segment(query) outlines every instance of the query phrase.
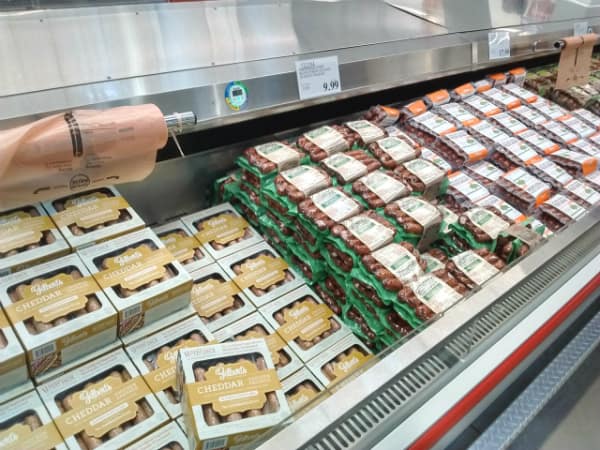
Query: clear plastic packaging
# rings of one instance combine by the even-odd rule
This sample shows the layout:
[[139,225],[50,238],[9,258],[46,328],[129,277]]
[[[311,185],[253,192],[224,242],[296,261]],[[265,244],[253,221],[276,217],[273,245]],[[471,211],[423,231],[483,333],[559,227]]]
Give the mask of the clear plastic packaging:
[[378,126],[385,129],[386,128],[392,126],[398,122],[401,116],[401,113],[399,109],[387,106],[375,105],[370,108],[364,115],[364,119],[369,121]]
[[339,184],[344,184],[351,183],[367,174],[379,169],[382,164],[363,150],[352,150],[347,152],[335,154],[324,159],[320,163],[321,167],[327,171],[332,176],[336,179]]
[[495,84],[495,88],[490,89],[480,93],[480,95],[488,100],[492,103],[497,106],[503,110],[508,110],[513,109],[521,105],[521,101],[513,95],[503,90],[498,89]]
[[449,162],[439,155],[433,151],[428,148],[421,148],[421,158],[430,162],[435,165],[447,174],[452,173],[452,167]]
[[456,102],[452,102],[441,105],[434,111],[458,127],[470,126],[480,121],[480,119],[474,115],[460,103]]
[[480,162],[473,164],[462,169],[465,173],[486,187],[488,190],[493,191],[494,185],[498,178],[504,174],[504,171],[488,161],[480,161]]
[[499,273],[505,267],[505,263],[496,255],[492,253],[487,249],[483,248],[475,250],[468,250],[451,258],[445,268],[460,282],[470,289],[481,286],[491,278]]
[[356,134],[355,139],[355,143],[364,148],[365,147],[374,142],[385,137],[386,133],[384,129],[366,120],[357,120],[353,121],[345,122],[345,126],[351,130]]
[[580,138],[588,138],[597,132],[596,128],[589,125],[584,121],[573,115],[569,115],[563,117],[558,120],[577,135]]
[[510,138],[511,136],[495,125],[488,120],[484,120],[467,128],[467,131],[483,143],[490,151],[495,148],[495,146]]
[[499,113],[502,112],[501,108],[492,103],[487,99],[483,97],[479,94],[463,99],[463,103],[477,116],[484,119]]
[[446,175],[444,171],[434,164],[424,159],[418,158],[404,163],[395,169],[394,173],[400,175],[404,183],[409,186],[413,193],[417,193],[422,195],[428,199],[432,199],[438,196],[441,191]]
[[538,98],[536,94],[522,87],[522,83],[521,86],[513,81],[501,86],[501,89],[518,98],[524,103],[531,103],[535,102]]
[[523,168],[519,167],[509,171],[497,180],[497,195],[516,207],[521,211],[525,213],[531,213],[541,204],[549,198],[551,193],[551,186],[532,175]]
[[456,212],[462,212],[474,206],[477,202],[491,194],[487,188],[463,172],[454,172],[448,176],[449,184],[445,198],[445,204],[452,210]]
[[600,202],[600,193],[593,188],[592,186],[585,182],[577,180],[572,180],[564,186],[564,189],[561,193],[568,197],[582,206],[587,209],[590,209]]
[[531,107],[535,109],[539,112],[544,115],[550,120],[556,120],[568,114],[568,111],[563,108],[555,103],[542,97],[538,97],[536,101],[530,104]]
[[563,124],[557,121],[550,121],[543,123],[538,127],[538,131],[543,134],[547,136],[547,137],[563,146],[567,146],[572,143],[579,139],[579,136]]
[[526,167],[533,163],[535,160],[540,158],[537,152],[524,141],[517,138],[511,138],[496,147],[495,153],[491,156],[490,160],[504,170],[507,171],[516,167]]
[[569,150],[562,149],[549,155],[549,158],[562,167],[574,177],[581,176],[587,176],[597,170],[598,162],[596,158]]
[[462,100],[473,95],[477,92],[475,86],[471,83],[468,83],[461,85],[450,91],[451,97],[455,100]]
[[588,211],[576,202],[561,194],[556,194],[540,205],[539,210],[536,215],[539,220],[553,232],[557,231],[567,224],[580,218]]
[[310,158],[313,162],[318,162],[333,154],[345,151],[351,148],[354,144],[357,136],[355,132],[341,125],[334,125],[330,126],[326,125],[305,133],[298,138],[297,144],[299,148],[309,154]]
[[573,180],[571,175],[561,167],[548,158],[538,157],[529,163],[527,167],[530,172],[541,180],[551,185],[553,189],[558,190]]
[[568,149],[581,153],[594,157],[600,160],[600,148],[597,144],[593,143],[589,140],[585,139],[578,139],[578,140],[569,145]]
[[482,160],[489,156],[490,152],[485,146],[470,134],[463,130],[461,130],[441,137],[435,145],[436,150],[451,164],[454,169],[459,169],[465,165],[474,163]]
[[426,112],[412,118],[406,123],[405,128],[406,130],[412,137],[423,145],[428,146],[433,145],[434,143],[440,136],[451,133],[456,131],[456,127],[451,123],[437,114],[430,112]]
[[369,145],[368,149],[381,163],[387,169],[393,169],[403,162],[414,159],[420,156],[421,152],[420,147],[416,142],[403,132],[399,132],[393,136],[381,139]]
[[526,125],[508,113],[500,113],[489,118],[490,122],[497,126],[509,135],[515,136],[527,130],[528,129],[527,125]]
[[597,130],[600,130],[600,116],[597,115],[588,110],[583,108],[579,108],[572,111],[569,113],[571,114]]
[[560,146],[543,135],[534,130],[531,129],[519,134],[519,138],[525,141],[535,150],[540,154],[544,155],[548,155],[560,149]]
[[501,72],[497,72],[499,73],[488,74],[486,77],[487,81],[488,80],[492,83],[494,87],[499,87],[507,83],[508,79],[507,75]]
[[405,183],[401,175],[392,171],[376,171],[359,179],[352,184],[352,192],[362,198],[370,208],[375,209],[383,207],[393,201],[411,194],[411,190]]
[[444,104],[450,102],[451,98],[449,93],[446,89],[442,89],[430,93],[425,95],[423,99],[429,107],[437,107]]
[[214,262],[212,258],[190,231],[180,220],[178,220],[153,228],[153,230],[172,254],[185,268],[189,272],[199,269]]
[[525,105],[520,106],[510,111],[510,114],[525,124],[528,128],[535,128],[548,120],[546,116],[545,116],[535,109]]

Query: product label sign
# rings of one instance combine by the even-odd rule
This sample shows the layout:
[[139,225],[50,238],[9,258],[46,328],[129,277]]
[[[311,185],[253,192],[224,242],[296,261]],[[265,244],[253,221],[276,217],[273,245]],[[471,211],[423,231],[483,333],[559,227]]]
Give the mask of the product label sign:
[[342,88],[337,56],[327,57],[296,61],[296,71],[299,95],[301,100],[308,99],[341,92]]
[[463,273],[476,284],[480,286],[493,276],[500,272],[496,268],[474,252],[470,250],[453,257],[452,260]]
[[249,225],[243,217],[231,213],[225,212],[218,215],[202,221],[198,226],[200,230],[194,236],[202,243],[214,242],[218,244],[225,245],[232,241],[243,237]]
[[288,168],[296,166],[299,162],[300,158],[300,154],[295,150],[288,146],[280,142],[275,141],[255,146],[257,153],[264,158],[276,164],[279,170],[284,170]]
[[327,175],[313,167],[302,165],[285,171],[281,173],[282,177],[305,195],[310,195],[328,186],[328,179]]
[[359,212],[361,208],[359,204],[336,188],[329,188],[310,196],[316,206],[325,214],[334,221],[338,223],[346,219]]

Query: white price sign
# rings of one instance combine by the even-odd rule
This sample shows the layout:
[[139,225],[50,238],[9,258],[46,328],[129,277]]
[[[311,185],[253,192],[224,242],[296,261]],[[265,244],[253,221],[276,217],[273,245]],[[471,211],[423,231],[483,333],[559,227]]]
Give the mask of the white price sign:
[[575,22],[573,25],[573,32],[574,36],[580,36],[588,33],[588,22],[584,21],[582,22]]
[[510,33],[507,31],[497,31],[495,32],[488,32],[489,58],[491,60],[511,57],[510,48]]
[[301,99],[308,99],[325,95],[341,92],[341,85],[338,61],[337,56],[328,57],[299,61],[296,62],[296,70],[299,94]]

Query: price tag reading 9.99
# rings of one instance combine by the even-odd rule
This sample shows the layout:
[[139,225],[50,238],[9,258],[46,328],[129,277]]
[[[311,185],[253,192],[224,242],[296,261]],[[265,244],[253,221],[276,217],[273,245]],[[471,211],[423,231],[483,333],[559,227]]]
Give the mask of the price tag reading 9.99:
[[296,61],[296,70],[299,95],[301,99],[308,99],[325,95],[341,92],[341,85],[338,61],[337,56],[327,57],[308,60]]

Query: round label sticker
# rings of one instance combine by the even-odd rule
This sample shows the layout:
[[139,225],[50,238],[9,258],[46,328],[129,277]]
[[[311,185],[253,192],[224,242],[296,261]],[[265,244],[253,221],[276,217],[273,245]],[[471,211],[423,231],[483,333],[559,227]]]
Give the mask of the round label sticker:
[[227,104],[231,110],[238,111],[243,108],[246,104],[248,99],[248,92],[246,86],[241,82],[237,81],[233,81],[228,84],[225,89],[224,96],[225,94],[225,100]]

